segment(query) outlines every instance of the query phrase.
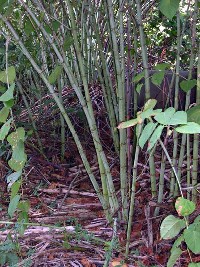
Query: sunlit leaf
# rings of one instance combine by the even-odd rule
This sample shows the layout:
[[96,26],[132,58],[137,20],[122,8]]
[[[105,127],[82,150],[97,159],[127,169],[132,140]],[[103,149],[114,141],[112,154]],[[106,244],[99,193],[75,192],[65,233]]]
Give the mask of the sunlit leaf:
[[12,119],[11,117],[6,123],[3,123],[5,124],[1,127],[0,132],[0,140],[2,140],[3,141],[7,135],[10,129],[11,125],[10,126]]
[[13,83],[13,80],[14,82],[16,76],[15,67],[13,66],[9,67],[8,66],[7,73],[6,70],[0,72],[0,81],[4,83],[10,82],[8,83]]
[[191,214],[195,209],[195,203],[182,197],[178,197],[175,203],[175,207],[177,212],[179,216],[187,216]]
[[200,267],[200,262],[195,263],[191,262],[193,263],[189,263],[188,267]]
[[184,111],[179,111],[175,112],[175,114],[171,117],[170,121],[170,125],[186,124],[187,124],[187,113]]
[[15,84],[13,83],[4,94],[0,97],[0,101],[5,102],[10,100],[13,99],[13,95]]
[[5,123],[8,117],[10,109],[9,111],[9,108],[5,107],[4,107],[0,110],[0,122]]
[[13,148],[18,144],[19,140],[20,140],[24,141],[25,139],[25,131],[23,127],[20,127],[16,129],[16,131],[11,133],[7,138],[7,140],[9,143]]
[[189,122],[186,124],[175,128],[176,131],[180,133],[191,134],[196,134],[200,133],[200,125],[194,122]]
[[194,224],[190,225],[189,225],[188,229],[185,229],[183,235],[184,233],[184,238],[186,243],[188,247],[193,253],[198,254],[200,253],[200,241],[199,243],[200,237],[200,232],[198,228],[197,230]]
[[139,139],[139,145],[143,150],[143,148],[145,144],[152,134],[155,129],[157,125],[157,123],[149,122],[144,128],[141,135]]
[[172,118],[175,113],[175,109],[172,107],[169,108],[165,110],[166,111],[160,113],[153,118],[161,124],[166,125],[170,125],[171,118]]
[[164,128],[164,127],[163,125],[159,125],[155,130],[152,135],[148,143],[148,151],[151,150],[159,139],[161,135]]
[[122,129],[134,126],[137,124],[138,124],[138,119],[136,118],[137,119],[132,119],[128,121],[124,122],[121,122],[118,126],[117,128],[120,129]]
[[21,170],[17,172],[15,172],[7,176],[6,178],[8,185],[8,189],[10,189],[13,184],[14,183],[21,177],[22,171]]
[[167,263],[167,267],[173,267],[176,262],[182,253],[183,251],[179,248],[178,247],[176,248],[171,251],[171,254],[169,258]]
[[18,161],[12,158],[8,161],[8,164],[12,170],[17,171],[18,171],[22,170],[26,163],[27,159],[27,155],[25,153],[24,155],[25,159],[21,161]]
[[161,238],[166,239],[170,239],[178,235],[182,229],[186,227],[186,224],[184,219],[180,219],[175,217],[176,216],[170,215],[166,217],[162,222],[160,229]]
[[143,110],[144,111],[145,111],[149,109],[153,109],[156,105],[157,104],[157,100],[155,99],[149,99],[145,104]]

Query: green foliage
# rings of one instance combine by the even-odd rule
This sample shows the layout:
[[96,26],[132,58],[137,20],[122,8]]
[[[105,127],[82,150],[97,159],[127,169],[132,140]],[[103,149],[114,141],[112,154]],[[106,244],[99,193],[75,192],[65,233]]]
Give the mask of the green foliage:
[[197,84],[197,80],[193,79],[194,80],[186,80],[181,82],[180,85],[181,89],[185,92],[187,93],[188,92]]
[[160,3],[159,8],[162,13],[169,19],[171,20],[174,16],[176,13],[179,7],[180,0],[160,0]]
[[19,258],[16,251],[16,243],[13,242],[11,238],[8,238],[7,240],[2,243],[0,243],[0,266],[4,266],[6,265],[4,264],[9,264],[5,266],[12,266],[13,266],[19,262]]
[[182,229],[186,227],[185,221],[182,219],[176,218],[176,217],[172,215],[168,215],[163,221],[161,225],[160,230],[161,238],[166,239],[170,239],[178,235]]
[[[184,111],[177,111],[172,107],[167,108],[163,113],[160,109],[152,110],[155,106],[157,101],[155,99],[151,99],[146,102],[143,111],[137,113],[137,118],[124,122],[123,122],[118,125],[118,129],[128,128],[134,126],[138,124],[142,124],[146,118],[147,119],[150,120],[144,128],[142,132],[139,140],[139,144],[142,149],[148,140],[148,150],[151,150],[159,139],[165,127],[180,125],[174,129],[178,132],[182,133],[191,134],[200,133],[200,125],[194,122],[188,122],[187,117],[187,113]],[[154,124],[153,120],[157,121]]]
[[198,106],[195,106],[187,110],[188,122],[194,122],[200,125],[200,105],[196,105]]
[[[16,75],[15,68],[16,67],[12,66],[10,67],[6,70],[0,72],[0,81],[4,83],[8,83],[6,82],[10,83],[8,84],[13,83],[13,80],[14,82]],[[0,100],[0,101],[4,101],[2,100]]]
[[187,216],[194,212],[195,208],[195,203],[189,200],[182,197],[178,197],[176,200],[175,205],[176,210],[179,216]]
[[[161,225],[160,230],[161,238],[166,239],[174,238],[176,236],[185,228],[186,228],[183,232],[176,240],[173,245],[171,249],[171,254],[167,264],[167,267],[173,267],[177,260],[180,256],[182,253],[182,251],[180,247],[182,242],[185,242],[187,246],[193,253],[198,254],[200,253],[200,242],[199,244],[200,236],[200,216],[196,217],[196,218],[193,223],[188,226],[188,223],[186,217],[183,219],[178,218],[172,215],[168,215],[163,221]],[[195,203],[186,199],[182,197],[180,197],[176,199],[175,207],[179,216],[186,216],[190,215],[195,209]],[[199,265],[194,265],[197,266]]]
[[57,65],[51,73],[49,77],[48,78],[50,84],[54,84],[56,83],[58,78],[60,77],[62,70],[62,66],[58,65]]

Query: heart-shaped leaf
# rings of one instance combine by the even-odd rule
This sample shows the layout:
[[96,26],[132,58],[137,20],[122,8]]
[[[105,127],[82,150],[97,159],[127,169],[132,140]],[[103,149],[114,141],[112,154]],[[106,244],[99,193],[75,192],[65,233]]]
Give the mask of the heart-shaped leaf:
[[193,79],[194,80],[185,80],[180,83],[180,86],[183,91],[187,93],[189,91],[197,84],[197,80]]
[[160,0],[160,3],[159,8],[162,13],[169,19],[171,20],[174,16],[176,13],[179,7],[180,0]]

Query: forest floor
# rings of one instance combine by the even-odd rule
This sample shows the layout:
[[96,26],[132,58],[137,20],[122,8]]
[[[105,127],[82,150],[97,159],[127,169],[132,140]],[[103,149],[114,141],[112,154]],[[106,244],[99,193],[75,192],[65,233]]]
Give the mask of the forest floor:
[[[106,258],[110,257],[109,266],[138,267],[149,266],[165,267],[170,254],[170,250],[174,240],[161,240],[159,231],[162,220],[169,214],[176,215],[173,200],[167,198],[161,203],[159,216],[154,217],[154,211],[157,205],[156,200],[151,197],[149,169],[144,162],[145,155],[141,155],[141,162],[138,166],[138,177],[134,216],[131,235],[130,254],[127,263],[124,263],[124,251],[126,242],[125,225],[123,221],[117,221],[117,232],[113,234],[113,228],[107,222],[100,204],[83,166],[74,143],[70,136],[67,140],[67,146],[64,164],[59,159],[59,143],[54,136],[50,141],[50,135],[46,135],[43,139],[48,148],[45,152],[49,160],[44,159],[35,149],[30,142],[27,144],[26,151],[28,155],[28,163],[25,169],[22,189],[21,187],[22,199],[30,201],[29,219],[30,225],[25,231],[23,236],[19,235],[17,229],[20,225],[11,226],[0,223],[0,251],[6,240],[15,244],[15,248],[9,251],[18,255],[20,261],[16,266],[61,266],[84,267],[99,267],[103,266]],[[10,221],[7,214],[7,210],[9,202],[9,195],[5,178],[9,171],[3,157],[0,161],[0,195],[1,199],[0,208],[1,221]],[[120,188],[119,173],[119,163],[114,153],[110,150],[107,156],[112,166],[111,170],[116,188]],[[94,157],[95,153],[88,139],[86,153],[91,163],[94,174],[100,182],[97,163]],[[175,266],[187,266],[190,261],[188,253],[184,244],[182,244],[183,253]],[[156,170],[156,175],[159,179],[159,169],[161,158],[159,153],[155,156]],[[200,261],[200,257],[190,254],[195,262]],[[118,242],[111,244],[112,236],[116,235]],[[16,222],[16,218],[13,218],[12,222]]]

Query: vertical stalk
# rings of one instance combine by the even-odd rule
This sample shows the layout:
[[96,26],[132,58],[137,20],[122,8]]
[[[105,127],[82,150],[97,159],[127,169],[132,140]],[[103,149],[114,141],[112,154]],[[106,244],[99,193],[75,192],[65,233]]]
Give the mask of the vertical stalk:
[[[199,136],[200,135],[196,134],[194,135],[193,148],[193,161],[192,178],[192,184],[193,186],[197,185],[198,171],[198,160]],[[200,42],[199,44],[198,53],[198,57],[197,74],[197,87],[196,100],[196,104],[199,105],[200,105]],[[197,200],[197,191],[195,187],[192,191],[192,199],[195,203]]]
[[[111,0],[107,0],[107,4],[109,16],[109,20],[112,39],[112,44],[114,57],[114,61],[116,70],[117,78],[117,88],[119,108],[119,121],[121,122],[125,120],[125,100],[124,75],[124,51],[123,53],[124,49],[122,42],[121,44],[121,40],[123,37],[123,14],[121,9],[120,12],[120,43],[121,61],[120,58],[116,34],[116,27],[114,18],[114,14],[112,2]],[[122,205],[122,210],[123,218],[126,222],[128,218],[128,216],[127,189],[127,185],[126,152],[127,147],[126,142],[126,129],[120,129],[119,133],[120,137],[120,174]],[[121,0],[120,3],[122,3]],[[119,7],[122,8],[122,6]]]
[[142,127],[142,125],[140,124],[137,125],[138,129],[138,133],[136,146],[134,158],[133,169],[133,174],[131,192],[131,198],[130,202],[129,215],[127,231],[127,235],[126,240],[127,238],[126,244],[126,248],[125,257],[127,258],[129,254],[130,239],[131,233],[132,224],[134,211],[135,199],[136,187],[137,171],[137,167],[139,155],[140,148],[139,145],[139,138],[141,133]]
[[[139,26],[140,38],[141,47],[142,57],[143,66],[144,70],[145,86],[145,98],[147,101],[150,97],[150,82],[149,71],[148,62],[147,49],[144,31],[143,28],[142,18],[141,11],[141,7],[140,0],[135,0],[137,12],[137,22]],[[155,167],[154,154],[152,153],[150,153],[149,160],[150,174],[151,180],[153,183],[156,179],[155,174]]]

